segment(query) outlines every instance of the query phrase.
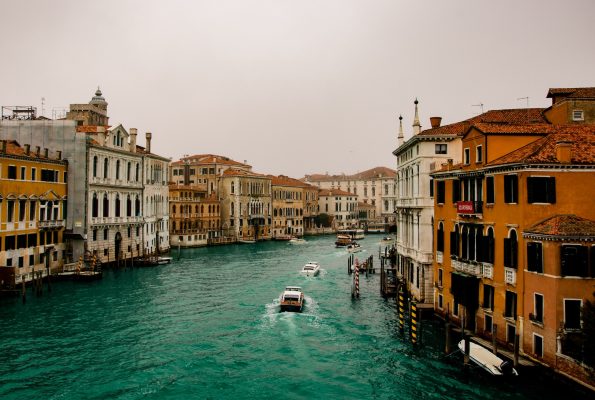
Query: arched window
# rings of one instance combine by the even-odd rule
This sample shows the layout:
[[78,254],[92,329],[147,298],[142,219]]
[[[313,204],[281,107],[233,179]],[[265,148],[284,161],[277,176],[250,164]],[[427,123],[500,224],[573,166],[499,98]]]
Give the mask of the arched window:
[[135,181],[138,182],[139,180],[139,165],[140,164],[136,163],[135,170]]
[[231,210],[230,208],[231,212],[230,210],[232,216],[233,216],[235,212],[235,208],[234,203],[231,203]]
[[518,265],[518,242],[516,230],[512,229],[509,233],[509,237],[504,239],[504,266],[507,267],[516,269]]
[[109,215],[109,202],[108,195],[106,194],[104,194],[103,201],[103,217],[108,217]]
[[119,194],[116,195],[115,204],[115,215],[116,217],[120,217],[121,216],[120,211],[120,199]]
[[132,202],[130,198],[130,195],[127,195],[126,208],[127,211],[126,214],[128,217],[132,216]]
[[116,163],[116,179],[119,180],[120,178],[120,160],[117,160]]
[[234,194],[235,190],[235,184],[232,180],[231,184],[231,188],[230,193],[233,194]]
[[462,230],[461,239],[461,258],[465,260],[468,260],[468,254],[469,256],[468,247],[468,239],[469,235],[468,232],[468,228],[467,226],[463,226]]
[[92,217],[98,217],[98,201],[97,194],[95,193],[93,194],[92,203]]
[[176,212],[176,207],[175,203],[172,207],[172,213],[175,214]]
[[195,207],[195,213],[198,214],[199,212],[199,208],[197,204]]
[[46,220],[52,220],[53,203],[52,201],[48,201],[46,207]]
[[141,214],[141,208],[140,201],[138,196],[136,196],[135,201],[135,214],[136,216],[140,216]]
[[108,160],[107,156],[104,160],[104,164],[103,179],[108,178]]
[[440,222],[438,226],[437,235],[437,251],[442,252],[444,252],[444,227],[442,222]]
[[201,205],[201,212],[200,210],[201,214],[204,214],[204,205]]
[[128,162],[127,165],[127,178],[126,176],[127,181],[130,181],[131,177],[131,162]]
[[494,263],[494,235],[493,228],[489,227],[487,231],[487,235],[485,239],[486,241],[486,248],[485,261],[489,263]]
[[98,158],[97,156],[94,156],[93,161],[93,177],[97,177]]

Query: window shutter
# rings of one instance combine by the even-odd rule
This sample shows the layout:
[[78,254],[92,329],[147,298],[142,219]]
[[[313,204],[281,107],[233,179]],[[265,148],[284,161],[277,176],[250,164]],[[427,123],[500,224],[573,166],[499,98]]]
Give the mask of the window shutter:
[[489,176],[487,177],[486,178],[486,202],[489,203],[494,203],[494,178],[493,176]]
[[511,203],[512,201],[511,189],[512,187],[511,176],[504,176],[504,202],[507,203]]
[[511,239],[509,238],[504,238],[504,266],[506,267],[510,267],[511,265]]
[[548,179],[547,190],[547,198],[549,203],[554,204],[556,203],[556,192],[555,177],[551,177]]
[[534,189],[534,185],[535,181],[532,177],[527,177],[527,200],[530,204],[535,202]]
[[460,200],[460,181],[458,180],[453,180],[453,184],[452,199],[453,203],[455,203]]
[[453,256],[457,256],[457,236],[456,238],[457,232],[450,232],[450,255]]
[[533,242],[528,242],[527,245],[527,269],[530,271],[535,271],[535,243]]
[[511,251],[511,267],[516,269],[518,266],[518,243],[515,239],[510,241]]

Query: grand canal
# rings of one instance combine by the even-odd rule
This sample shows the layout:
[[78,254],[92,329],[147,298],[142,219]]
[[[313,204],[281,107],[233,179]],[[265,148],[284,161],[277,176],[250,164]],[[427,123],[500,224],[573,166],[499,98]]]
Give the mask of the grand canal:
[[[176,261],[166,266],[107,271],[102,281],[90,283],[56,283],[38,299],[29,293],[26,305],[15,299],[0,300],[0,399],[174,399],[198,398],[213,399],[297,399],[316,398],[339,399],[371,399],[476,398],[511,399],[586,398],[586,393],[536,372],[512,381],[491,380],[478,370],[463,371],[459,358],[443,356],[443,333],[436,322],[424,322],[421,345],[415,348],[397,330],[394,301],[385,301],[379,295],[379,276],[361,277],[361,300],[351,301],[350,279],[346,272],[346,251],[333,247],[333,237],[308,238],[306,245],[293,246],[280,242],[193,249],[172,253]],[[290,284],[303,286],[308,304],[302,314],[278,312],[278,297],[284,286]],[[324,268],[317,278],[300,277],[299,269],[308,260],[318,260]],[[377,260],[380,236],[368,236],[361,244],[366,250],[358,255],[363,259],[373,253]]]

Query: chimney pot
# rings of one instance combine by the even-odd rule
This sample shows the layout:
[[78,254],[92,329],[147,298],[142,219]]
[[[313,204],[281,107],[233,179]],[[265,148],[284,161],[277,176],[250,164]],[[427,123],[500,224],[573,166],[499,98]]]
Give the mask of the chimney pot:
[[0,140],[0,153],[5,153],[6,149],[6,141],[4,140]]
[[36,156],[39,157],[40,155],[40,146],[36,146],[36,150],[35,153],[36,151]]
[[557,160],[561,163],[570,163],[572,159],[572,141],[558,141],[555,146],[556,152],[556,156]]
[[24,144],[24,151],[26,155],[29,155],[30,153],[30,145],[28,144]]
[[44,148],[44,157],[47,158],[48,158],[49,153],[49,149],[48,148]]
[[433,128],[439,128],[441,124],[441,121],[442,117],[430,117],[430,121],[432,129]]
[[150,132],[146,132],[146,149],[145,149],[147,153],[151,153],[151,145],[152,133]]
[[57,159],[60,160],[62,159],[62,152],[63,151],[59,150],[57,152]]

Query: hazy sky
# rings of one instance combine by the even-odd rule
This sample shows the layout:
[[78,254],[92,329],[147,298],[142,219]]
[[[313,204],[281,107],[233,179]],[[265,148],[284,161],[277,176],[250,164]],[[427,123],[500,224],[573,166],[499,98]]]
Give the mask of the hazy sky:
[[109,105],[110,123],[132,127],[153,132],[153,152],[176,159],[184,154],[215,153],[250,163],[256,172],[302,177],[305,173],[353,173],[381,165],[394,168],[398,115],[403,113],[406,137],[410,137],[414,98],[419,98],[422,127],[429,127],[429,116],[442,116],[444,124],[464,119],[480,112],[479,102],[486,109],[525,107],[527,95],[531,107],[547,107],[551,101],[545,97],[549,87],[595,86],[595,1],[522,0],[460,1],[335,0],[89,1],[2,1],[0,8],[0,33],[3,45],[0,60],[0,105],[34,105],[41,109],[41,97],[45,97],[45,115],[52,118],[53,110],[67,108],[70,103],[88,102],[99,84]]

